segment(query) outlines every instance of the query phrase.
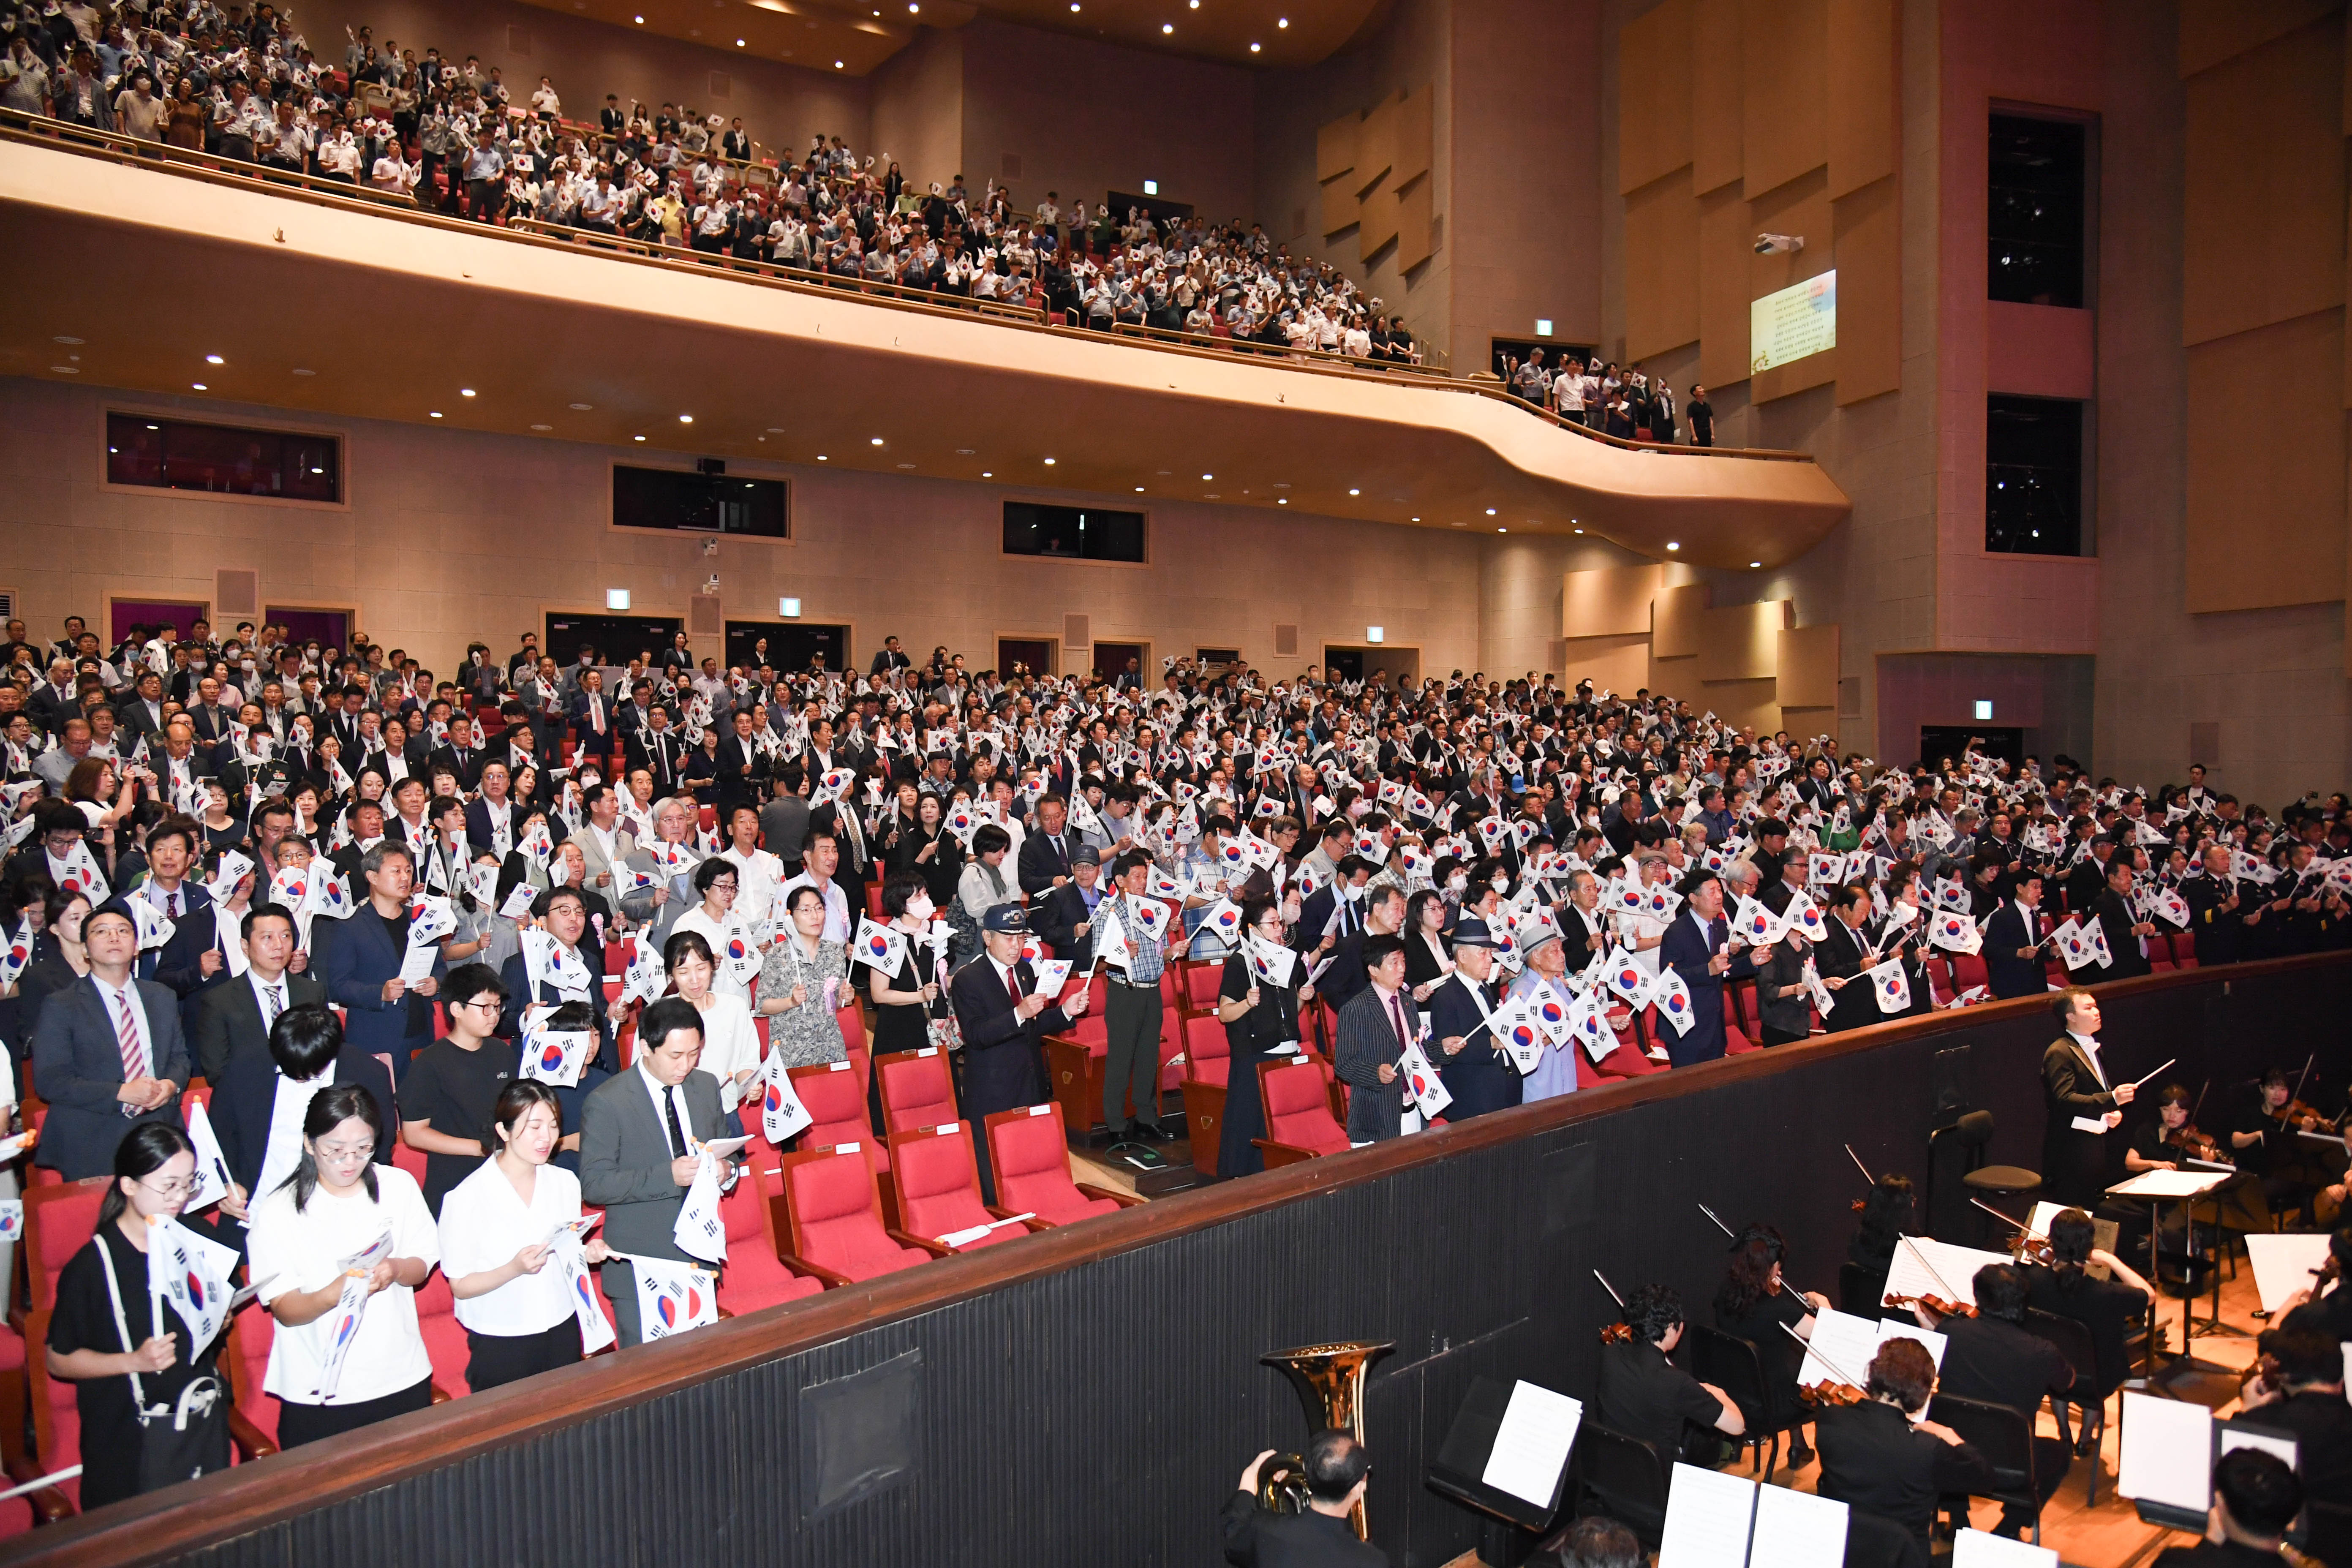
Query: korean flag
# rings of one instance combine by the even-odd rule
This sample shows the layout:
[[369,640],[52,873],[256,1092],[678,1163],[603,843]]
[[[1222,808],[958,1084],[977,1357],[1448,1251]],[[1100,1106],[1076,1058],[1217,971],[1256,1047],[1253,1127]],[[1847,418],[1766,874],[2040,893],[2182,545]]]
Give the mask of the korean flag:
[[907,951],[906,934],[893,927],[878,923],[862,915],[853,946],[856,960],[893,978],[900,975]]
[[1663,969],[1654,984],[1651,995],[1656,1014],[1675,1027],[1678,1036],[1686,1036],[1696,1023],[1694,1001],[1687,984],[1679,973],[1671,969]]
[[1890,1016],[1908,1011],[1911,1002],[1908,982],[1899,958],[1887,961],[1865,972],[1874,990],[1874,994],[1883,1014]]

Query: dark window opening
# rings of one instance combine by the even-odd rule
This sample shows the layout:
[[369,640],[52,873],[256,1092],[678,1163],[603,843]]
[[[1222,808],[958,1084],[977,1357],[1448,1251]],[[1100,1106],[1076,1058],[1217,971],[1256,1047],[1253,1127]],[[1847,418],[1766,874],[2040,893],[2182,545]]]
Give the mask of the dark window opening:
[[696,531],[780,539],[788,537],[788,486],[784,480],[747,479],[738,476],[615,466],[614,472],[614,522],[623,528]]
[[[725,665],[754,671],[763,662],[782,674],[801,673],[818,666],[835,674],[845,671],[850,653],[849,628],[846,625],[781,621],[766,622],[729,620],[726,624]],[[759,656],[763,639],[766,645],[764,661]]]
[[334,437],[207,425],[111,412],[108,416],[108,478],[113,484],[331,503],[341,500],[340,441]]
[[1986,494],[1986,549],[1992,552],[2069,556],[2082,554],[2084,405],[2069,400],[1999,395],[1988,397]]
[[1008,501],[1003,506],[1003,551],[1008,554],[1077,560],[1141,563],[1144,559],[1145,513]]
[[1989,298],[1993,300],[2075,308],[2084,303],[2086,124],[1994,114],[1990,120],[1989,170]]
[[[672,646],[674,634],[684,628],[681,617],[591,614],[569,615],[549,613],[544,618],[541,648],[566,668],[574,662],[583,645],[594,648],[596,665],[623,667],[633,658],[644,656],[652,668],[658,669],[661,652]],[[626,693],[608,690],[605,696],[616,700]]]

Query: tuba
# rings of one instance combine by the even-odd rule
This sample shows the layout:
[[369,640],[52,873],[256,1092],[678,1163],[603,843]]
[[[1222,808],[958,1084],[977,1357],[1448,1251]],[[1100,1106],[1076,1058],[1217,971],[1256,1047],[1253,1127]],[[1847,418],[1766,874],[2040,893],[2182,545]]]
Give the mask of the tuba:
[[[1395,1348],[1392,1342],[1357,1342],[1309,1345],[1266,1353],[1260,1361],[1285,1373],[1298,1395],[1311,1434],[1327,1429],[1346,1429],[1360,1444],[1363,1441],[1363,1394],[1370,1363]],[[1306,1511],[1308,1499],[1300,1455],[1277,1454],[1260,1473],[1260,1503],[1268,1509],[1294,1513]],[[1364,1505],[1360,1501],[1350,1515],[1349,1522],[1359,1540],[1369,1540]]]

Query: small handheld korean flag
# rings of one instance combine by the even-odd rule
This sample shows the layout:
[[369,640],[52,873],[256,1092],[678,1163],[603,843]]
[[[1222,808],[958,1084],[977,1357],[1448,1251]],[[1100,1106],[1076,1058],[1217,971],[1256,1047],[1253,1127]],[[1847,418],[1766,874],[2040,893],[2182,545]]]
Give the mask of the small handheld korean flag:
[[1122,924],[1115,913],[1106,907],[1098,908],[1093,943],[1095,963],[1097,967],[1107,964],[1123,968],[1131,963],[1133,954]]
[[2104,928],[2104,921],[2095,918],[2083,929],[2083,934],[2089,945],[2094,961],[2102,968],[2112,966],[2114,955]]
[[103,902],[109,895],[110,886],[100,871],[86,840],[78,840],[67,857],[58,885],[61,892],[81,894],[93,905]]
[[762,961],[749,934],[740,928],[730,925],[714,945],[721,972],[735,983],[748,985],[761,972]]
[[1617,1047],[1616,1037],[1609,1026],[1598,995],[1588,993],[1570,999],[1570,1016],[1572,1037],[1580,1043],[1592,1060],[1597,1062],[1607,1057]]
[[1656,1014],[1675,1027],[1678,1037],[1687,1035],[1696,1023],[1694,1001],[1687,984],[1678,973],[1670,968],[1663,968],[1654,984],[1651,996]]
[[1743,894],[1738,900],[1730,931],[1751,947],[1760,947],[1778,942],[1788,931],[1785,921],[1752,897]]
[[4,990],[16,982],[28,963],[35,939],[32,918],[27,914],[18,924],[4,952],[0,952],[0,990]]
[[496,902],[499,867],[491,863],[484,863],[474,867],[465,874],[471,894],[479,905],[489,906]]
[[1882,1013],[1891,1015],[1903,1013],[1909,1008],[1911,1001],[1908,981],[1899,958],[1894,958],[1864,972]]
[[1245,945],[1252,973],[1256,984],[1285,989],[1289,987],[1299,956],[1289,948],[1264,941],[1254,934]]
[[522,1043],[520,1077],[560,1087],[576,1087],[589,1055],[593,1037],[588,1030],[544,1030],[527,1024]]
[[597,1298],[582,1237],[567,1227],[560,1231],[551,1245],[551,1264],[562,1271],[566,1296],[579,1324],[584,1354],[593,1354],[616,1342],[615,1331]]
[[1073,962],[1068,960],[1039,958],[1031,963],[1036,980],[1031,994],[1053,999],[1059,998],[1071,973]]
[[1155,943],[1164,941],[1169,926],[1169,906],[1150,899],[1129,900],[1137,923],[1141,929],[1140,935]]
[[1525,995],[1528,1015],[1550,1045],[1557,1047],[1565,1045],[1571,1037],[1570,1004],[1547,980],[1535,984]]
[[632,961],[625,972],[620,1001],[623,1005],[634,1000],[650,1002],[659,998],[667,986],[666,967],[660,952],[648,942],[641,942]]
[[1808,880],[1815,886],[1831,886],[1839,883],[1846,863],[1843,855],[1815,850],[1808,853]]
[[2062,959],[2070,972],[2077,971],[2096,962],[2096,954],[2091,941],[2079,922],[2071,917],[2053,932],[2053,940]]
[[1241,909],[1229,899],[1221,897],[1205,913],[1201,929],[1211,933],[1225,948],[1230,949],[1236,944],[1243,930]]
[[813,1118],[795,1090],[782,1058],[772,1050],[763,1062],[761,1073],[761,1109],[763,1136],[770,1144],[779,1146],[813,1124]]
[[150,1216],[148,1232],[150,1293],[155,1303],[168,1302],[188,1328],[191,1350],[199,1352],[213,1342],[228,1321],[233,1295],[232,1273],[242,1260],[237,1253],[165,1216]]
[[856,960],[894,979],[900,974],[907,953],[906,934],[893,926],[881,924],[861,915],[853,947]]
[[699,1153],[696,1173],[673,1226],[673,1240],[683,1252],[714,1265],[723,1265],[728,1258],[724,1218],[721,1213],[718,1159],[705,1149]]
[[640,1324],[643,1337],[648,1342],[715,1323],[718,1320],[714,1274],[684,1262],[637,1256],[630,1260],[637,1284]]
[[1547,1043],[1542,1029],[1533,1016],[1529,998],[1521,995],[1493,1010],[1487,1024],[1496,1040],[1522,1075],[1531,1074],[1540,1063]]
[[195,1159],[192,1190],[182,1212],[193,1213],[227,1197],[231,1182],[227,1164],[211,1124],[205,1102],[191,1099],[185,1105],[185,1128]]
[[309,901],[312,868],[308,866],[287,866],[281,868],[272,879],[270,886],[270,901],[290,910],[302,911]]
[[553,845],[551,834],[543,819],[534,820],[517,847],[520,851],[543,868],[553,852]]
[[1424,1118],[1434,1118],[1450,1104],[1453,1097],[1419,1046],[1415,1044],[1403,1047],[1399,1065],[1406,1092]]
[[1981,947],[1981,936],[1974,921],[1964,910],[1942,910],[1932,917],[1929,928],[1930,943],[1938,948],[1966,955],[1978,953]]
[[238,883],[255,868],[255,864],[249,858],[235,849],[222,851],[218,865],[206,889],[215,903],[226,903],[234,898]]
[[1609,971],[1608,987],[1637,1012],[1651,1000],[1653,982],[1648,974],[1628,956],[1621,956]]
[[1826,922],[1820,911],[1806,894],[1800,892],[1792,896],[1782,915],[1787,928],[1811,942],[1819,942],[1826,935]]
[[[2183,897],[2176,890],[2169,889],[2158,889],[2152,901],[2150,912],[2184,930],[2189,924],[2190,910]],[[2347,862],[2336,862],[2342,866]]]

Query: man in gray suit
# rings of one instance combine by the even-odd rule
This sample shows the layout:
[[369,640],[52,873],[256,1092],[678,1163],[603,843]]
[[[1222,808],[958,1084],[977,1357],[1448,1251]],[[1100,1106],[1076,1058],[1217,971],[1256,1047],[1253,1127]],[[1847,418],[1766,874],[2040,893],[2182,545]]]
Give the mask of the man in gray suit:
[[1401,937],[1380,932],[1364,938],[1361,952],[1370,984],[1342,1006],[1339,1014],[1334,1064],[1338,1075],[1350,1085],[1347,1131],[1352,1143],[1361,1143],[1393,1138],[1401,1133],[1402,1082],[1399,1064],[1404,1046],[1418,1033],[1417,1016],[1410,997],[1404,994],[1405,950]]
[[656,879],[651,886],[623,893],[619,907],[623,916],[643,927],[642,936],[656,950],[663,949],[678,918],[701,901],[693,886],[693,872],[703,858],[694,843],[695,809],[682,797],[671,796],[656,803],[653,812],[656,839],[684,850],[684,858],[674,872],[666,873],[656,865],[647,848],[634,848],[625,857],[625,865]]
[[778,764],[773,780],[774,798],[760,811],[762,847],[781,859],[786,878],[801,875],[804,845],[811,812],[806,798],[806,773],[801,763],[794,761]]
[[618,908],[620,901],[614,873],[616,866],[625,861],[637,846],[630,831],[619,826],[620,797],[613,785],[599,782],[585,791],[586,820],[580,832],[571,836],[571,841],[579,845],[585,864],[583,887],[603,898],[608,905]]
[[88,977],[58,992],[44,1005],[31,1043],[36,1080],[48,1107],[36,1163],[55,1169],[69,1182],[111,1173],[116,1148],[131,1128],[147,1120],[183,1125],[177,1100],[192,1074],[180,1024],[178,996],[167,986],[132,975],[138,943],[133,916],[117,900],[87,916],[82,932],[92,970]]
[[[719,1086],[712,1075],[696,1068],[703,1046],[700,1015],[690,1002],[673,996],[650,1005],[641,1017],[635,1065],[594,1089],[583,1103],[581,1124],[580,1174],[583,1202],[604,1210],[604,1237],[614,1252],[686,1261],[672,1234],[698,1163],[688,1145],[714,1139],[724,1131]],[[612,1306],[621,1346],[642,1342],[635,1276],[628,1261],[617,1258],[603,1266],[602,1287]]]

